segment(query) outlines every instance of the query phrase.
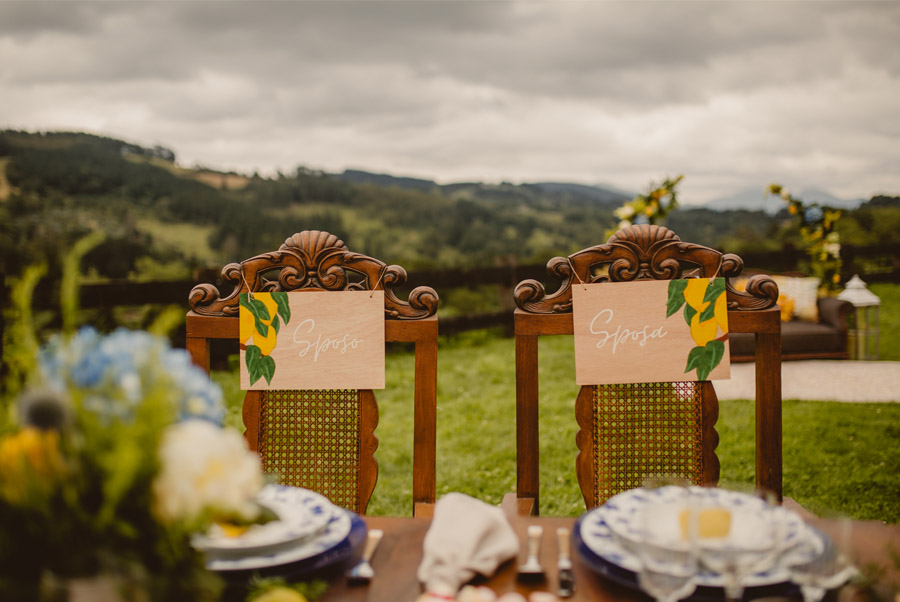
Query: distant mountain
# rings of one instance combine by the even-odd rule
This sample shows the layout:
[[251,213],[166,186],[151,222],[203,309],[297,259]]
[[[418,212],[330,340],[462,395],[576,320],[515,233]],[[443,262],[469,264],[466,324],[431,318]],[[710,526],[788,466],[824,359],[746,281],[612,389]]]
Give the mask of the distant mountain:
[[544,193],[561,200],[566,199],[574,201],[596,203],[603,206],[616,206],[633,197],[632,193],[616,189],[610,186],[596,186],[563,182],[539,182],[516,185],[505,182],[501,184],[494,185],[477,182],[462,182],[440,185],[432,180],[369,172],[355,169],[349,169],[333,176],[345,182],[369,184],[382,187],[393,187],[428,192],[437,189],[446,194],[453,195],[464,191],[474,196],[495,195],[500,191],[512,189],[529,190],[539,193]]
[[538,182],[530,184],[547,192],[567,194],[569,195],[589,198],[605,204],[610,203],[619,204],[634,197],[634,194],[619,190],[610,186],[586,185],[574,183],[556,182]]
[[400,177],[387,174],[374,173],[361,170],[347,169],[343,173],[335,175],[338,179],[353,183],[363,183],[370,184],[382,187],[394,187],[424,191],[429,191],[438,186],[437,183],[431,180],[408,177]]
[[[730,196],[706,202],[702,207],[717,211],[739,210],[762,211],[771,214],[775,214],[786,206],[779,197],[767,195],[764,187],[746,189]],[[799,191],[790,191],[793,196],[802,200],[806,203],[814,203],[835,208],[853,209],[863,203],[864,199],[841,199],[824,190],[812,188],[807,188]]]

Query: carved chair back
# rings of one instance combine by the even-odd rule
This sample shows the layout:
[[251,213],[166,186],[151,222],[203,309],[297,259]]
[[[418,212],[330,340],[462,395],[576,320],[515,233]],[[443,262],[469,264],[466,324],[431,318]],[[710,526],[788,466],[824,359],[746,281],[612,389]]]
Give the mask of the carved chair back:
[[[581,387],[576,402],[576,418],[578,425],[576,471],[586,508],[597,506],[619,491],[641,486],[645,477],[663,474],[686,478],[697,484],[714,485],[718,481],[719,463],[716,455],[718,402],[711,382],[645,383]],[[535,514],[539,511],[538,398],[538,336],[572,334],[572,288],[580,284],[644,280],[667,280],[688,277],[734,277],[741,273],[744,264],[738,256],[680,240],[674,232],[660,226],[638,225],[619,230],[605,243],[548,261],[548,274],[562,284],[550,295],[537,280],[523,280],[515,289],[516,384],[517,398],[517,490],[514,502],[518,513]],[[757,436],[756,483],[781,495],[781,430],[780,321],[776,302],[779,290],[771,277],[761,275],[753,277],[742,292],[726,284],[729,332],[752,332],[757,336],[756,373]]]
[[[408,302],[400,299],[393,290],[405,284],[407,276],[404,269],[349,250],[342,240],[326,232],[311,230],[294,234],[277,250],[224,266],[221,278],[234,289],[223,299],[212,284],[200,284],[192,289],[189,299],[190,308],[186,320],[187,348],[196,364],[210,370],[210,342],[215,339],[234,339],[237,352],[240,293],[253,292],[371,290],[384,290],[385,341],[415,343],[415,369],[413,467],[413,514],[430,514],[435,498],[437,319],[438,296],[431,287],[417,287],[410,293]],[[320,492],[335,503],[359,513],[365,513],[379,472],[374,455],[378,442],[374,433],[378,420],[378,406],[372,390],[303,390],[299,391],[248,391],[241,409],[249,447],[259,453],[264,469],[286,484],[305,487]]]

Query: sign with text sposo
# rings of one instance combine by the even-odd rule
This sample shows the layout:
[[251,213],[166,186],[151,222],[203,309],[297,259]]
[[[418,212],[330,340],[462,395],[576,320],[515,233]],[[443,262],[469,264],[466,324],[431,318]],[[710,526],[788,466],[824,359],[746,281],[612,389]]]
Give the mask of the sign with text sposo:
[[240,381],[242,390],[317,389],[383,389],[385,385],[384,291],[293,291],[295,292],[245,293],[240,294]]
[[691,279],[637,281],[576,285],[572,287],[576,374],[578,385],[715,380],[730,378],[730,364],[725,283],[723,278],[695,278]]

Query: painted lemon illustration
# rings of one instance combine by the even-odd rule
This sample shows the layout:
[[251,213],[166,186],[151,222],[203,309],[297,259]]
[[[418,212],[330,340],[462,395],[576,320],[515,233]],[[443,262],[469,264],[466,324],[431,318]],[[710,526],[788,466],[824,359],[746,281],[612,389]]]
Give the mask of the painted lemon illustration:
[[683,308],[683,318],[688,325],[692,339],[697,346],[689,351],[685,373],[696,369],[698,380],[705,380],[713,369],[720,363],[725,351],[724,337],[728,334],[727,313],[727,301],[724,278],[692,278],[671,280],[669,284],[666,317],[670,317]]
[[698,347],[702,347],[715,338],[718,330],[718,325],[716,319],[712,318],[700,322],[700,313],[693,315],[690,327],[691,335]]
[[263,376],[269,384],[275,371],[274,359],[270,356],[277,343],[277,334],[282,324],[287,324],[290,319],[290,309],[286,292],[261,293],[242,293],[240,299],[239,326],[239,336],[242,347],[245,351],[244,357],[251,384]]
[[268,313],[269,318],[261,317],[260,321],[267,327],[267,334],[263,335],[257,330],[254,315],[249,311],[241,313],[240,322],[240,335],[241,343],[246,345],[250,341],[259,348],[262,355],[267,357],[275,347],[277,332],[272,323],[277,318],[278,306],[272,297],[272,293],[255,293],[252,299],[261,301]]
[[720,294],[715,303],[714,312],[716,322],[719,328],[725,334],[729,333],[727,321],[727,298],[725,294]]
[[693,278],[688,280],[684,290],[684,300],[698,312],[702,312],[709,305],[709,301],[704,302],[704,298],[710,281],[706,279]]

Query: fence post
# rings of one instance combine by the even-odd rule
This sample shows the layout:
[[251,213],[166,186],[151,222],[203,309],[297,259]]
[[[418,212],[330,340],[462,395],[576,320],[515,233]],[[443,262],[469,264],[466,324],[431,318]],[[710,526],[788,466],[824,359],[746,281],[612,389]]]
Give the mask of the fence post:
[[841,279],[845,284],[856,271],[854,267],[855,259],[855,249],[849,245],[841,245],[840,252],[840,258],[842,263],[841,268]]
[[[515,309],[514,296],[514,287],[519,283],[516,281],[517,265],[517,260],[515,256],[510,256],[505,258],[495,257],[495,264],[503,268],[498,284],[498,299],[500,310],[508,313],[512,315]],[[511,320],[505,326],[505,336],[510,337],[514,336],[514,326]]]

